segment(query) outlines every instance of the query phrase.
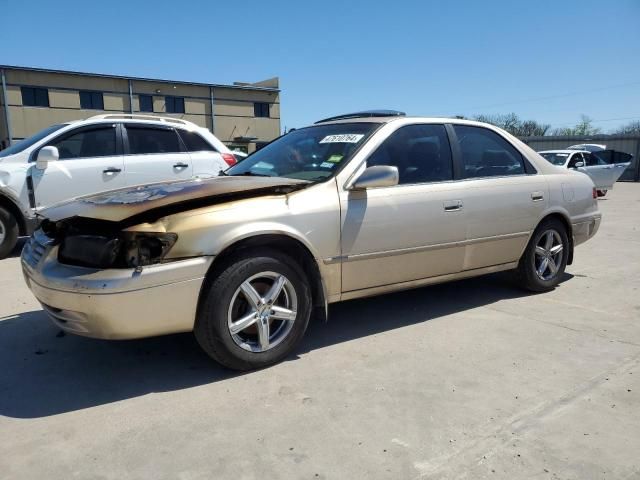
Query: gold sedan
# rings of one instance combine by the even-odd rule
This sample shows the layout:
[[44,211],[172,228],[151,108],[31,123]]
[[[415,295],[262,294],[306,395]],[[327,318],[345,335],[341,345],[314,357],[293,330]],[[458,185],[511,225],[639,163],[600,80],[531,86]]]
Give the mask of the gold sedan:
[[593,183],[587,175],[553,166],[516,138],[490,125],[455,119],[408,117],[387,111],[340,116],[288,133],[215,178],[140,186],[81,198],[44,210],[41,227],[24,247],[22,262],[26,282],[55,324],[68,332],[111,340],[193,331],[206,353],[233,370],[257,368],[276,363],[290,353],[303,336],[312,313],[325,316],[329,303],[512,269],[523,287],[537,292],[553,289],[572,260],[574,247],[596,234],[601,219]]

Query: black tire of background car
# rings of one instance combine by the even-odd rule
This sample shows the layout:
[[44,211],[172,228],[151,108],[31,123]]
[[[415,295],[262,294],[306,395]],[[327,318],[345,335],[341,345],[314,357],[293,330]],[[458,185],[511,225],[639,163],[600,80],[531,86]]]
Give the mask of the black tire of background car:
[[606,194],[608,190],[604,189],[605,190],[597,190],[597,196],[600,197],[604,197]]
[[0,259],[6,258],[13,250],[17,242],[19,231],[17,222],[13,215],[2,207],[0,207],[0,221],[3,225],[5,234],[4,239],[0,245]]
[[[277,363],[291,353],[303,337],[308,325],[311,311],[311,292],[303,271],[292,258],[276,250],[263,248],[244,251],[241,255],[231,259],[211,278],[206,281],[201,292],[199,306],[194,331],[197,341],[206,353],[216,361],[228,368],[243,371],[261,368]],[[282,343],[267,351],[256,353],[244,350],[235,343],[228,328],[227,315],[230,302],[236,290],[242,282],[253,275],[266,271],[271,271],[285,275],[293,285],[298,300],[297,311],[298,315],[292,329]]]
[[[534,232],[519,262],[516,272],[517,281],[522,288],[534,292],[543,292],[551,290],[557,286],[563,275],[566,267],[569,254],[569,243],[566,228],[562,222],[554,218],[550,218],[541,222]],[[562,240],[563,250],[562,261],[555,276],[546,281],[539,278],[535,270],[535,249],[542,235],[550,229],[554,229],[558,232]]]

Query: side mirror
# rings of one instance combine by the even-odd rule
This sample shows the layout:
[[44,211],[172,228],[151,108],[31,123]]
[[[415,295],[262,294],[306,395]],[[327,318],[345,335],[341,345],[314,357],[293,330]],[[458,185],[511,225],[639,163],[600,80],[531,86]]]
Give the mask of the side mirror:
[[59,153],[57,148],[52,146],[45,146],[39,150],[36,160],[36,168],[40,170],[45,170],[50,162],[59,160]]
[[398,168],[394,166],[382,165],[367,167],[353,184],[351,188],[354,189],[364,189],[380,187],[394,186],[398,184],[399,178]]
[[574,168],[579,168],[584,167],[584,163],[583,161],[579,161],[574,164]]

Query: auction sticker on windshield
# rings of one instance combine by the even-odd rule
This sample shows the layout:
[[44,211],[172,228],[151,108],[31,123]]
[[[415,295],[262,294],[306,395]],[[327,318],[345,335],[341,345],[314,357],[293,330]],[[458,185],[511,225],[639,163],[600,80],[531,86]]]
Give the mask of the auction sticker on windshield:
[[322,139],[319,143],[357,143],[365,136],[362,134],[336,134],[334,135],[328,135]]

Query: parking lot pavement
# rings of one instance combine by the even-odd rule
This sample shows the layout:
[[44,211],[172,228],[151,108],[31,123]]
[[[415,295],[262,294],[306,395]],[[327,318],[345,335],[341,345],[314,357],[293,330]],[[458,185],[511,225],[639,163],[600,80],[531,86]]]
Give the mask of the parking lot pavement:
[[595,239],[579,247],[562,284],[553,292],[532,296],[513,287],[505,273],[332,306],[329,324],[313,323],[297,356],[264,371],[234,374],[209,361],[189,334],[136,341],[108,342],[63,335],[49,323],[23,283],[17,256],[0,262],[0,478],[95,479],[150,478],[157,479],[396,478],[532,478],[619,479],[640,477],[640,184],[619,183],[600,203],[605,218]]

